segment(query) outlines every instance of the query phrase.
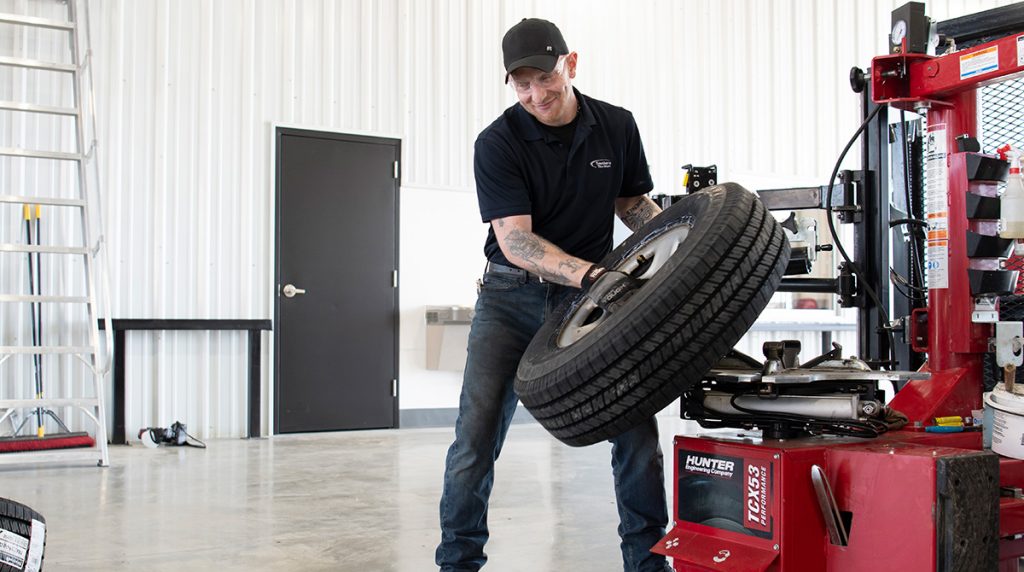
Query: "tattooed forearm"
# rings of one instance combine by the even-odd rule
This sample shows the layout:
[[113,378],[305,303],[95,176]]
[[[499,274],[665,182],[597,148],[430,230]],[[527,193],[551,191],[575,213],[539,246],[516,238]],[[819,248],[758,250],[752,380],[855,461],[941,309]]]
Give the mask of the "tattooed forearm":
[[578,259],[569,258],[561,261],[558,265],[559,271],[571,275],[585,268]]
[[492,224],[501,249],[509,262],[516,266],[541,277],[546,281],[579,288],[583,274],[591,264],[582,259],[571,256],[541,236],[532,232],[529,219],[512,217],[506,220],[500,219],[493,220]]
[[510,254],[539,269],[539,261],[545,256],[545,248],[543,243],[535,234],[518,229],[514,229],[507,234],[505,240]]
[[620,219],[630,230],[635,232],[660,212],[661,209],[652,201],[646,197],[641,197],[633,205],[620,214]]

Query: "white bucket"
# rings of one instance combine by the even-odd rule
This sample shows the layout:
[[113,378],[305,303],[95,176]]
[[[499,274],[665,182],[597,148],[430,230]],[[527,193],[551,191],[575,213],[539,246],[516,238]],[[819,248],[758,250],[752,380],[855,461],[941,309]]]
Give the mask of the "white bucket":
[[992,450],[998,454],[1011,458],[1024,460],[1024,395],[1005,391],[1004,386],[1000,383],[989,393],[985,393],[984,400],[986,406],[991,408],[993,413],[991,429],[992,433]]

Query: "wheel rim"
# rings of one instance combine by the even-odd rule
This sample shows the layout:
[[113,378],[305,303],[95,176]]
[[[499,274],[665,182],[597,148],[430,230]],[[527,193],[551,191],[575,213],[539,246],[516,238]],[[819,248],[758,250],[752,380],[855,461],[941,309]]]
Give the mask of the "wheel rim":
[[[688,236],[692,227],[692,222],[680,222],[648,237],[616,265],[608,269],[626,273],[644,282],[651,279],[671,258]],[[585,337],[610,318],[612,314],[601,308],[588,297],[582,296],[571,310],[568,317],[559,329],[556,340],[557,347],[562,348],[569,347]]]

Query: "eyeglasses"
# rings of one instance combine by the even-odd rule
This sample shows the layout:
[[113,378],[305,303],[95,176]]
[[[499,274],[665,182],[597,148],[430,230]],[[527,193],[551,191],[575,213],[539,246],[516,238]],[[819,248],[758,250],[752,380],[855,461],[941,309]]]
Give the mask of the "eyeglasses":
[[540,74],[531,80],[519,80],[514,77],[510,78],[509,84],[516,93],[525,94],[530,92],[533,86],[536,86],[545,89],[555,86],[562,78],[566,59],[563,55],[559,59],[555,67],[552,71]]

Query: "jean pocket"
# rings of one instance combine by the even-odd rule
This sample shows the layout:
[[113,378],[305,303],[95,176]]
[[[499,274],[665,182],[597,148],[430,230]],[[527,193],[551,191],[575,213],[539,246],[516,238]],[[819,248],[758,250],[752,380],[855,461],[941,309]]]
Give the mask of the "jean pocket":
[[515,289],[522,285],[522,281],[518,277],[506,274],[489,272],[483,275],[480,282],[480,289],[491,291],[507,291]]

